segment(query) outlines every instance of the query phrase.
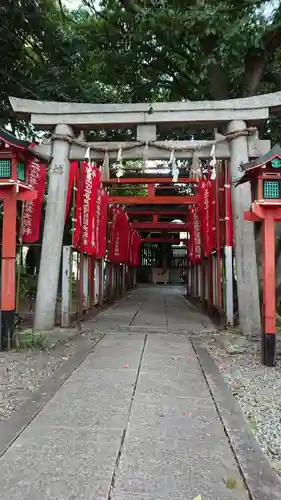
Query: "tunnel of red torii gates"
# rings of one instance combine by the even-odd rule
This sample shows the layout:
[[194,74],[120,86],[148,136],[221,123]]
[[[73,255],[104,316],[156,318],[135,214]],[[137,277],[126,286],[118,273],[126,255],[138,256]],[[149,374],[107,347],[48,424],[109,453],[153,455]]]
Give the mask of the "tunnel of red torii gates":
[[[51,132],[40,144],[20,144],[3,136],[1,155],[4,161],[9,151],[13,167],[13,186],[18,189],[17,165],[24,164],[21,183],[34,193],[36,200],[28,199],[22,205],[20,240],[29,245],[36,241],[42,241],[41,263],[36,296],[35,330],[51,329],[55,325],[58,287],[61,275],[62,296],[60,324],[68,327],[70,320],[70,261],[74,249],[79,255],[80,314],[107,298],[113,298],[139,282],[162,283],[185,283],[187,296],[199,301],[211,314],[215,314],[226,325],[234,325],[237,312],[242,333],[261,333],[261,320],[254,231],[253,224],[244,221],[244,212],[248,210],[253,200],[249,181],[232,189],[233,182],[242,177],[241,166],[271,151],[271,141],[259,138],[259,130],[273,112],[280,111],[281,93],[277,93],[232,100],[161,103],[110,104],[61,103],[10,98],[11,107],[18,117],[28,119],[35,128]],[[89,133],[109,130],[130,130],[125,140],[89,140]],[[9,235],[9,248],[2,260],[14,274],[12,262],[15,258],[15,245]],[[184,130],[203,130],[206,139],[182,140]],[[42,216],[46,169],[48,173],[48,192],[43,231]],[[8,310],[15,311],[15,301],[9,290]],[[15,235],[17,222],[10,220],[10,227]],[[3,190],[4,218],[8,203]],[[64,236],[67,226],[71,236],[66,243]],[[134,168],[134,163],[142,159],[142,168]],[[6,275],[1,278],[11,284]]]
[[[87,278],[82,268],[85,264],[81,258],[81,274],[86,279],[93,274],[97,262],[101,267],[102,259],[106,260],[108,293],[112,296],[114,283],[123,282],[123,266],[127,266],[135,276],[129,277],[129,285],[136,281],[158,284],[176,284],[185,283],[189,294],[198,297],[203,294],[211,311],[216,303],[219,316],[223,311],[223,296],[220,290],[214,299],[214,281],[221,282],[221,266],[215,266],[215,256],[226,245],[232,248],[233,234],[229,173],[226,160],[213,164],[211,160],[202,162],[195,154],[189,162],[177,163],[174,155],[168,162],[146,165],[143,169],[123,168],[120,160],[111,167],[109,179],[102,180],[102,164],[87,158],[83,161],[71,160],[69,166],[69,176],[66,200],[65,225],[71,223],[71,246],[80,253],[87,255]],[[17,139],[2,129],[1,135],[2,177],[4,173],[4,157],[7,152],[17,156],[17,181],[37,192],[37,198],[23,203],[21,213],[20,238],[23,244],[31,245],[39,241],[42,230],[43,200],[46,189],[47,164],[43,157],[34,155],[36,146]],[[91,279],[89,288],[90,304],[93,300],[95,283]],[[81,282],[82,296],[85,287]],[[20,174],[19,164],[23,170]],[[200,267],[203,259],[205,265]]]

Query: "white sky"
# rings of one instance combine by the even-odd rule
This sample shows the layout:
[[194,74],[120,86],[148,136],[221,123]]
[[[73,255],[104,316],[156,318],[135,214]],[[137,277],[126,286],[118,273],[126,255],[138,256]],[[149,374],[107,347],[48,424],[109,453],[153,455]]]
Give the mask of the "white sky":
[[81,0],[63,0],[63,2],[68,8],[72,9],[76,9],[81,4]]

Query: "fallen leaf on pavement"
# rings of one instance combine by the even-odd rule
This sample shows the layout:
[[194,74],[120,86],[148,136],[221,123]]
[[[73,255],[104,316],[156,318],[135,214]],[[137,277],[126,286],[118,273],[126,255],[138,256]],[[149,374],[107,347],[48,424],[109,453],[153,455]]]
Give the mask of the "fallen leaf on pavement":
[[228,478],[224,478],[225,483],[227,488],[230,489],[244,489],[245,486],[244,485],[243,481],[240,479],[235,478],[231,477],[226,477]]

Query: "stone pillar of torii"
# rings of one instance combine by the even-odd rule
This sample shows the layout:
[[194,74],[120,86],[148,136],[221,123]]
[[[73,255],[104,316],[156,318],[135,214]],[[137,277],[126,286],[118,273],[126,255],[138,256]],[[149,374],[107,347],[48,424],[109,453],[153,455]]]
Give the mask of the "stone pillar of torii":
[[[257,127],[268,119],[270,111],[278,111],[281,106],[281,92],[271,94],[231,100],[213,101],[194,101],[167,103],[99,104],[52,102],[30,100],[11,97],[10,102],[15,113],[22,117],[29,118],[34,127],[42,130],[47,129],[53,131],[53,138],[36,147],[39,153],[50,159],[48,195],[36,304],[35,325],[36,330],[51,329],[54,325],[64,226],[66,196],[69,172],[69,159],[83,160],[88,147],[91,147],[91,158],[98,161],[107,158],[105,174],[108,178],[108,159],[115,159],[120,148],[124,160],[145,157],[151,160],[169,160],[172,150],[177,159],[194,158],[194,150],[200,159],[209,159],[214,146],[216,160],[229,159],[232,182],[240,176],[239,166],[250,158],[258,157],[267,152],[271,146],[270,141],[258,139]],[[235,257],[240,327],[244,334],[257,334],[261,330],[258,280],[253,223],[244,222],[243,215],[251,203],[250,187],[246,184],[232,190],[235,246]],[[214,130],[216,128],[226,135],[216,134],[213,141],[156,141],[156,125],[173,125],[200,126]],[[137,141],[125,142],[105,142],[85,143],[81,138],[81,130],[112,128],[129,128],[137,125]],[[233,249],[229,247],[225,249],[226,267],[226,305],[228,322],[233,322],[233,286],[232,269]],[[75,137],[74,131],[80,134]]]

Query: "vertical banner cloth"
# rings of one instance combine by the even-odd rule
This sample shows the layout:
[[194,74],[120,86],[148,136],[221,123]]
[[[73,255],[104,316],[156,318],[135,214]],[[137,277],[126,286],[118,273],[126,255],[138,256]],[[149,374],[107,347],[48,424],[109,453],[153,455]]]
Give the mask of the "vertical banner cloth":
[[96,229],[95,227],[96,235],[96,251],[95,255],[98,260],[104,257],[106,252],[106,242],[107,220],[107,204],[108,196],[104,189],[102,185],[101,177],[101,173],[99,171],[100,177],[100,184],[98,190],[96,204]]
[[142,240],[139,234],[134,230],[133,230],[131,234],[130,252],[129,255],[129,265],[136,267],[140,266],[140,246],[142,242]]
[[137,260],[134,254],[138,240],[140,239],[136,238],[135,233],[132,228],[126,213],[121,207],[115,206],[110,208],[110,234],[109,257],[109,261],[116,263],[120,263],[132,265],[132,262]]
[[82,225],[80,249],[84,252],[93,255],[96,249],[95,234],[96,210],[96,204],[98,185],[97,181],[98,177],[98,169],[90,164],[83,161],[82,167],[84,171],[83,174],[82,205]]
[[195,251],[194,246],[195,242],[194,237],[194,228],[193,213],[192,208],[189,209],[188,228],[189,235],[188,244],[188,257],[190,262],[193,263],[194,263],[194,255]]
[[98,168],[86,162],[82,162],[77,177],[76,205],[75,206],[75,225],[73,243],[77,249],[90,255],[95,255],[96,249],[96,212],[97,196],[100,185],[100,173]]
[[135,267],[139,267],[141,262],[140,253],[140,248],[142,243],[142,239],[140,235],[137,233],[136,239],[135,241],[134,256],[134,260],[133,264]]
[[80,250],[81,235],[82,225],[82,202],[83,190],[82,192],[83,184],[83,175],[84,173],[82,165],[81,165],[77,164],[76,174],[75,179],[76,188],[75,199],[75,206],[74,215],[75,221],[73,237],[73,246],[78,250]]
[[123,210],[122,209],[122,213],[121,234],[121,262],[125,264],[129,264],[129,257],[131,242],[132,234],[133,230],[132,229],[127,215],[125,211]]
[[24,202],[22,218],[22,241],[25,243],[33,243],[39,240],[40,236],[40,228],[41,224],[43,203],[46,183],[46,168],[44,164],[40,163],[35,159],[33,159],[28,161],[26,172],[26,182],[31,185],[33,189],[37,191],[37,198],[34,200],[26,201]]
[[206,256],[210,255],[214,247],[214,186],[214,182],[210,179],[204,180],[199,183],[198,191],[200,196],[200,214],[201,218],[202,238],[201,244],[202,244],[203,255]]
[[189,251],[189,259],[191,263],[197,263],[201,261],[201,239],[200,216],[200,209],[198,205],[190,207],[190,228]]

